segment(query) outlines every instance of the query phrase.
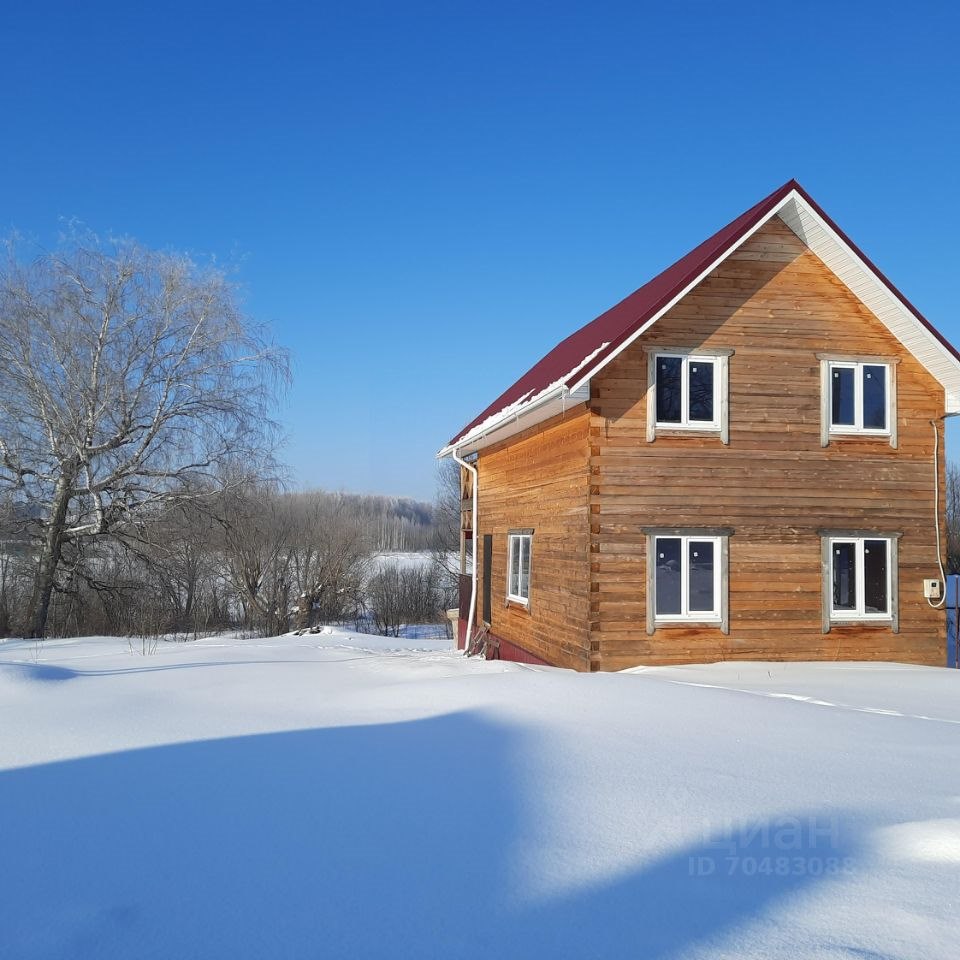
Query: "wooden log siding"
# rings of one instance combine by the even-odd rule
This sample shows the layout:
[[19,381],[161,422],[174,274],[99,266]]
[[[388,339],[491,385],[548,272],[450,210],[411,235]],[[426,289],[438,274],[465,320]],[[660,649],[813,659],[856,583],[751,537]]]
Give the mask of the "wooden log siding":
[[[585,404],[580,404],[557,417],[481,453],[479,461],[478,535],[493,535],[490,615],[491,633],[549,663],[584,670],[589,666],[588,611],[589,603],[588,432],[591,417]],[[529,606],[507,602],[508,532],[532,529],[532,540]],[[482,558],[480,576],[484,576]]]
[[[589,646],[591,669],[618,669],[642,663],[671,663],[740,658],[787,659],[874,659],[939,664],[945,659],[944,612],[930,608],[922,596],[922,578],[938,576],[933,518],[933,420],[938,421],[942,446],[943,389],[783,223],[774,218],[592,381],[589,423]],[[714,628],[676,627],[646,633],[646,527],[734,527],[729,544],[729,636]],[[827,634],[822,628],[821,529],[902,530],[899,546],[899,634],[886,625],[833,625]],[[648,436],[647,351],[658,346],[735,351],[729,359],[729,445],[718,436]],[[821,354],[894,360],[897,425],[894,448],[889,437],[832,437],[821,447]],[[520,453],[508,447],[501,455],[521,481],[512,496],[549,514],[554,493],[563,490],[560,511],[577,501],[570,464],[557,479],[563,445],[554,441],[545,460],[519,467]],[[575,624],[584,592],[573,589],[578,563],[552,561],[567,577],[554,590],[575,590],[565,605],[556,596],[554,624]],[[537,526],[537,559],[543,558],[539,516],[517,515],[504,505],[496,508],[497,523]],[[538,564],[532,589],[542,591],[547,571]],[[538,650],[552,650],[549,636],[537,633]],[[573,522],[567,529],[577,552],[581,543]],[[481,500],[496,484],[481,476]],[[577,629],[570,637],[577,648],[583,635]],[[561,662],[578,665],[572,650]],[[941,506],[945,480],[940,462]],[[547,486],[530,485],[540,475]]]

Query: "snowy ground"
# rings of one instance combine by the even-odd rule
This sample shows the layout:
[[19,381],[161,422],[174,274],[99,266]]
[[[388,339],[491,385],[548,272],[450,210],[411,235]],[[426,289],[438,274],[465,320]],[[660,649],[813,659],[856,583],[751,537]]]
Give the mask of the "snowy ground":
[[396,650],[397,641],[335,632],[317,636],[164,644],[152,658],[130,654],[125,640],[51,641],[39,654],[26,642],[0,643],[0,957],[8,958],[564,958],[955,958],[960,905],[960,671],[887,665],[727,664],[600,675],[465,660],[436,640],[420,651]]
[[375,626],[371,618],[359,623],[340,625],[338,631],[352,633],[356,636],[354,642],[358,644],[372,644],[382,646],[381,641],[395,647],[426,649],[445,649],[453,647],[452,631],[448,623],[406,624],[399,627],[399,638],[390,638],[377,635]]

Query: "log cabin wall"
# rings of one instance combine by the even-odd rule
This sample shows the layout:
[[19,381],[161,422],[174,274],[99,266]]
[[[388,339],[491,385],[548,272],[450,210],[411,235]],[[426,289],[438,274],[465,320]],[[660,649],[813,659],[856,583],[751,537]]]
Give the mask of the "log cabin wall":
[[[589,668],[589,644],[587,623],[590,570],[588,556],[588,434],[590,415],[584,403],[563,414],[479,454],[478,544],[487,533],[493,536],[491,583],[491,633],[549,663],[583,670]],[[507,600],[508,531],[533,529],[529,608]],[[480,550],[478,610],[483,610],[482,585],[485,579]]]
[[[938,577],[934,523],[933,420],[938,421],[942,451],[943,388],[777,217],[772,219],[638,340],[593,379],[590,406],[590,631],[590,669],[618,669],[634,665],[741,659],[864,659],[943,664],[945,645],[945,614],[929,607],[922,594],[922,578]],[[646,622],[646,527],[729,527],[729,634],[715,628],[669,626],[648,633]],[[899,531],[899,633],[887,625],[834,625],[824,634],[822,619],[821,539],[819,529]],[[652,346],[734,350],[729,359],[729,444],[714,436],[647,437],[647,350]],[[897,448],[886,437],[821,440],[820,364],[818,352],[896,358]],[[945,480],[942,460],[939,467],[942,507]],[[521,488],[520,496],[534,498],[540,493]]]

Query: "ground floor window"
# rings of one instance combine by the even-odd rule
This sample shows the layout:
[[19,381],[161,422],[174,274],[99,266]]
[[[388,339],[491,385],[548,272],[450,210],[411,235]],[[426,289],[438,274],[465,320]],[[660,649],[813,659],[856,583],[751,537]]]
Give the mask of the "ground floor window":
[[884,537],[830,537],[831,616],[833,620],[878,618],[886,619],[890,618],[892,574],[891,539]]
[[532,541],[532,532],[511,532],[508,536],[508,573],[507,596],[509,600],[525,604],[529,603]]
[[894,632],[899,631],[898,596],[898,557],[899,533],[867,531],[821,530],[823,597],[823,633],[829,632],[831,627],[848,623],[888,623]]
[[655,542],[656,571],[655,576],[655,610],[658,620],[669,617],[702,619],[719,617],[719,566],[718,562],[719,538],[672,537],[656,537]]
[[648,568],[648,628],[652,630],[657,625],[688,622],[703,623],[716,623],[727,629],[727,533],[711,530],[648,530],[649,563]]

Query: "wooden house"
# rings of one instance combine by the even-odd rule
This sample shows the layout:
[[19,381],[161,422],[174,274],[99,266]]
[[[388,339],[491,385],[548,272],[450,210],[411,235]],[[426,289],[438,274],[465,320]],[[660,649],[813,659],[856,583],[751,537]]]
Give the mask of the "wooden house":
[[483,631],[488,648],[505,658],[594,670],[730,659],[864,659],[943,664],[946,620],[936,598],[944,554],[944,417],[960,412],[960,355],[884,276],[796,182],[791,180],[621,302],[561,342],[440,450],[462,464],[463,551],[476,557],[471,576],[463,566],[460,638]]

